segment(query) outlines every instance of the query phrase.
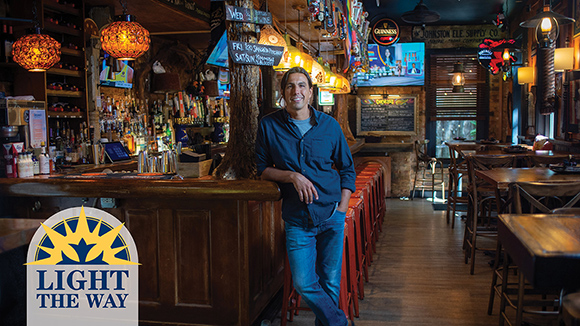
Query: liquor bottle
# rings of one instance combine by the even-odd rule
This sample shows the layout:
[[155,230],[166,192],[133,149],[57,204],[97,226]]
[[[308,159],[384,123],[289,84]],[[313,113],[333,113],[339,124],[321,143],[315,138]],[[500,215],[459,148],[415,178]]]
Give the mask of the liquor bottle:
[[3,47],[4,53],[4,62],[11,62],[13,61],[12,56],[12,51],[13,43],[15,42],[15,38],[13,34],[13,27],[9,25],[8,29],[8,33],[4,35],[4,43]]
[[41,144],[41,153],[39,159],[40,167],[39,165],[39,170],[40,174],[50,174],[50,159],[46,151],[45,143],[43,141]]
[[5,39],[8,35],[8,29],[6,24],[3,24],[2,27],[2,31],[0,35],[0,62],[5,62]]

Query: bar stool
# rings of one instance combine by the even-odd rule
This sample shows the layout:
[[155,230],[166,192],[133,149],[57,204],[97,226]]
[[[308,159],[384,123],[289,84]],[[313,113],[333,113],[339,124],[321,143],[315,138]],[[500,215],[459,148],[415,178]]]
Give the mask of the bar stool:
[[373,210],[372,208],[373,215],[373,219],[376,223],[377,231],[382,231],[382,218],[381,220],[382,210],[381,203],[384,199],[381,200],[380,184],[380,173],[377,171],[368,171],[362,170],[361,172],[357,172],[357,181],[361,181],[372,182],[371,188],[372,192],[372,200]]
[[376,242],[378,237],[376,230],[375,212],[376,206],[373,201],[372,193],[372,184],[366,181],[359,180],[355,182],[356,189],[366,188],[365,206],[367,215],[366,217],[368,225],[367,234],[369,243],[368,244],[368,249],[369,259],[372,263],[373,259],[372,255],[376,250]]
[[377,174],[379,179],[379,206],[381,213],[381,219],[383,219],[386,208],[385,196],[385,187],[384,168],[382,164],[378,163],[367,162],[357,167],[360,171],[369,172],[373,172]]
[[354,215],[352,219],[353,222],[354,232],[355,257],[356,261],[356,276],[355,281],[357,285],[359,299],[364,299],[364,279],[368,279],[368,268],[366,264],[366,256],[362,249],[364,229],[363,223],[364,219],[363,212],[363,199],[361,198],[352,197],[349,201],[349,209],[353,210]]
[[[427,146],[430,140],[416,140],[414,144],[416,160],[416,168],[412,191],[411,194],[411,200],[414,200],[415,190],[420,188],[422,192],[422,197],[424,197],[424,190],[430,188],[433,202],[435,201],[435,187],[440,185],[442,189],[443,199],[445,198],[445,186],[443,168],[441,161],[426,154]],[[439,173],[439,177],[435,176]]]
[[[345,291],[346,304],[342,306],[347,309],[346,315],[352,319],[352,316],[357,317],[359,316],[359,309],[357,289],[357,275],[356,270],[357,260],[356,256],[355,233],[354,218],[355,220],[355,210],[351,208],[348,208],[345,220],[344,239],[343,259],[342,266],[343,264],[341,279],[342,277],[341,288],[341,293]],[[342,290],[346,285],[346,291]]]
[[361,226],[360,232],[361,236],[361,251],[365,258],[365,264],[366,266],[364,270],[365,281],[368,282],[368,268],[371,264],[372,258],[372,241],[373,233],[371,229],[371,221],[369,209],[369,191],[367,186],[357,186],[357,190],[351,195],[351,198],[359,198],[363,200],[362,213],[362,220],[360,224]]

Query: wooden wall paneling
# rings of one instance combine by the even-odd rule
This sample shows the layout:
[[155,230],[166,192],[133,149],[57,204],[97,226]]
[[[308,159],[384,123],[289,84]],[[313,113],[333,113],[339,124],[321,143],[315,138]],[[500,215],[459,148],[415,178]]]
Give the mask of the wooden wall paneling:
[[160,288],[162,282],[159,268],[160,264],[159,239],[159,221],[157,209],[145,209],[129,208],[123,211],[125,225],[131,233],[137,247],[140,265],[139,270],[139,297],[141,309],[145,308],[158,307],[161,295]]

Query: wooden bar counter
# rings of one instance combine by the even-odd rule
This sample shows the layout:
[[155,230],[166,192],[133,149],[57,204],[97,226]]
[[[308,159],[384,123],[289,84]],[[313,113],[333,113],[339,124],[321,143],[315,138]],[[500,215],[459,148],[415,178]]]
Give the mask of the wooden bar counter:
[[63,209],[83,205],[101,208],[123,221],[135,240],[141,265],[139,269],[140,325],[251,325],[282,286],[285,248],[279,188],[275,183],[255,180],[223,181],[191,179],[157,180],[133,178],[65,178],[35,177],[22,179],[0,179],[1,210],[4,217],[44,219]]

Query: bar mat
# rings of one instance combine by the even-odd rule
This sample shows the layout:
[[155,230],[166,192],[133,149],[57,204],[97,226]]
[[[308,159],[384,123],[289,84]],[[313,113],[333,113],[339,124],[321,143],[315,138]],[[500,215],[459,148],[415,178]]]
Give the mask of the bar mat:
[[60,179],[152,179],[159,180],[170,179],[174,176],[173,174],[151,173],[84,173],[80,174],[69,174],[58,176],[54,176],[49,178]]

